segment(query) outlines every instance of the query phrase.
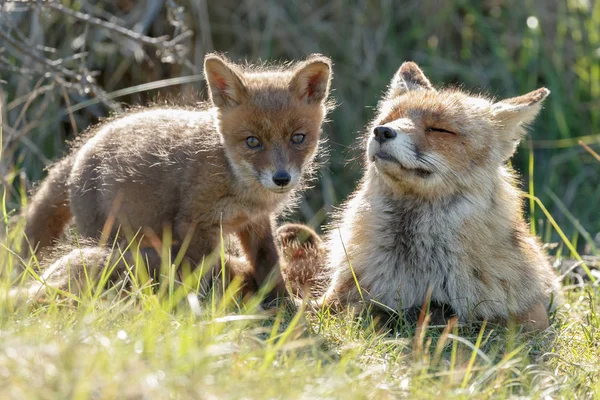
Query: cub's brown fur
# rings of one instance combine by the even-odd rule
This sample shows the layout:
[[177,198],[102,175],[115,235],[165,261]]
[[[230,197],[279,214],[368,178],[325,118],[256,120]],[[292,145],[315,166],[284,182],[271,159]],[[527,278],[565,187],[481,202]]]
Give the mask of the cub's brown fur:
[[[155,284],[163,279],[161,274],[169,274],[166,268],[171,266],[180,251],[180,245],[172,245],[163,260],[163,249],[150,247],[139,248],[139,251],[101,246],[94,240],[79,240],[76,244],[62,241],[51,248],[51,252],[45,255],[43,262],[47,265],[39,275],[39,279],[10,291],[9,298],[18,303],[45,301],[51,296],[62,291],[78,296],[89,291],[99,290],[99,283],[103,279],[103,284],[109,286],[116,284],[130,290],[129,284],[121,286],[121,282],[128,283],[132,276],[145,280],[140,281],[142,285]],[[251,268],[240,253],[239,244],[229,240],[224,243],[226,252],[225,265],[226,281],[229,282],[235,278],[240,279],[242,284],[241,291],[242,296],[255,294],[257,290]],[[200,295],[207,295],[212,288],[220,289],[221,269],[215,268],[208,271],[201,271],[200,282],[192,282],[191,287],[200,287]],[[188,271],[195,266],[190,258],[184,257],[182,263]],[[146,276],[150,281],[145,281]],[[185,277],[181,275],[177,279]]]
[[301,187],[305,175],[311,171],[327,109],[331,74],[331,61],[326,57],[314,54],[305,61],[279,68],[238,66],[215,54],[205,57],[204,72],[208,83],[211,102],[197,109],[169,108],[141,109],[100,125],[86,142],[53,167],[26,211],[26,237],[32,248],[43,249],[56,241],[72,216],[80,236],[97,239],[115,237],[118,230],[140,231],[147,236],[161,236],[165,226],[172,230],[174,240],[180,243],[189,242],[187,256],[198,265],[217,248],[221,234],[236,234],[252,267],[255,284],[261,286],[271,274],[275,277],[278,294],[283,291],[278,265],[278,254],[272,234],[272,219],[292,198],[294,190]]
[[[549,91],[543,88],[519,97],[496,102],[484,97],[470,95],[458,90],[436,90],[415,63],[408,62],[401,66],[379,106],[377,115],[366,135],[366,167],[361,184],[336,216],[325,242],[328,251],[323,261],[332,281],[322,299],[325,303],[346,305],[371,300],[393,309],[409,309],[423,305],[431,289],[431,303],[448,305],[461,321],[487,319],[502,323],[514,318],[528,329],[542,329],[548,326],[548,309],[556,305],[559,295],[556,276],[536,238],[532,236],[522,216],[521,197],[515,186],[513,172],[505,165],[525,132],[525,126],[533,121]],[[360,286],[358,290],[354,275]]]
[[304,225],[290,223],[284,225],[277,230],[276,235],[281,250],[282,262],[282,270],[283,276],[289,290],[295,295],[304,298],[319,298],[325,291],[330,281],[330,277],[323,268],[323,260],[326,255],[326,248],[324,243],[318,235],[311,229]]

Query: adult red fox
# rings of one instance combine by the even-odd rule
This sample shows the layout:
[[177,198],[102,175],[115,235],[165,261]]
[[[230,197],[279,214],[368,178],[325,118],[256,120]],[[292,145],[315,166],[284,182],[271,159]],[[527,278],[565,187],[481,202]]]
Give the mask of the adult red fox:
[[[435,89],[416,64],[408,61],[399,68],[377,110],[377,115],[365,135],[366,154],[364,175],[358,188],[335,216],[324,243],[311,231],[296,224],[280,227],[279,234],[288,266],[283,272],[293,280],[308,281],[305,270],[311,271],[326,288],[321,301],[327,304],[351,305],[369,301],[397,310],[423,306],[430,292],[432,303],[448,306],[462,321],[486,319],[503,322],[513,319],[525,325],[526,329],[543,329],[549,325],[547,311],[556,305],[559,295],[556,275],[536,238],[530,234],[522,215],[520,191],[515,187],[513,172],[506,164],[525,132],[525,127],[533,122],[549,92],[544,87],[522,96],[496,102],[480,95],[471,95],[459,89]],[[294,282],[295,287],[301,287],[303,282]]]

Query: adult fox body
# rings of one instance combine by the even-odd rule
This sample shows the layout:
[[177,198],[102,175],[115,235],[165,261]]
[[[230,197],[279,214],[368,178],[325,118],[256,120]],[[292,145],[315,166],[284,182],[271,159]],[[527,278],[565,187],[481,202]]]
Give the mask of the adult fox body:
[[[482,96],[474,96],[459,90],[434,88],[416,64],[409,62],[401,66],[378,107],[377,114],[365,137],[366,153],[364,174],[357,190],[336,214],[324,243],[309,230],[297,225],[280,227],[279,234],[286,262],[285,275],[312,283],[301,271],[309,267],[321,287],[327,285],[321,301],[327,304],[351,305],[371,300],[393,310],[421,307],[431,293],[431,302],[447,306],[463,321],[487,319],[502,322],[515,319],[530,329],[544,329],[548,324],[547,310],[555,307],[560,296],[556,276],[536,238],[530,234],[522,215],[521,196],[514,184],[513,174],[506,164],[525,132],[524,127],[534,121],[549,90],[542,88],[521,96],[496,102]],[[308,239],[301,243],[300,235]],[[293,284],[302,288],[302,282]]]
[[[257,285],[262,285],[272,272],[278,278],[278,254],[272,236],[272,217],[288,203],[294,190],[302,186],[303,179],[311,170],[326,112],[331,75],[331,61],[324,56],[314,55],[301,62],[283,67],[241,67],[218,55],[207,55],[204,70],[209,89],[211,102],[196,109],[176,108],[140,109],[102,124],[93,131],[88,140],[52,168],[26,211],[26,237],[31,248],[39,250],[53,245],[72,216],[80,236],[99,239],[107,228],[113,238],[120,226],[160,236],[165,226],[171,227],[175,241],[189,240],[187,255],[193,262],[200,263],[219,246],[220,232],[237,234],[249,262]],[[276,279],[278,292],[283,290],[281,279]],[[116,223],[107,225],[111,216],[116,216]]]

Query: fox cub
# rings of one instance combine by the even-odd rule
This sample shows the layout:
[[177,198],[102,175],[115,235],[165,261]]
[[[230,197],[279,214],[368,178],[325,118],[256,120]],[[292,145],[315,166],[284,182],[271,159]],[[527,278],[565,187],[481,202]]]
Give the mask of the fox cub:
[[[287,275],[304,279],[295,269],[308,265],[329,282],[322,299],[325,303],[347,305],[370,300],[396,310],[423,306],[431,292],[431,303],[446,306],[463,321],[487,319],[503,323],[513,319],[530,329],[545,329],[549,324],[547,312],[556,304],[559,294],[556,276],[537,240],[530,233],[522,215],[520,194],[514,183],[513,172],[505,165],[525,133],[525,127],[535,119],[549,90],[542,88],[522,96],[497,102],[481,96],[474,96],[455,89],[435,89],[416,64],[407,61],[400,67],[378,107],[377,114],[366,134],[366,168],[358,188],[337,214],[323,245],[310,230],[294,225],[283,226],[278,233],[288,265]],[[297,253],[303,239],[294,240],[301,234],[309,237],[303,253]]]
[[53,167],[33,198],[26,212],[26,247],[39,250],[52,246],[72,217],[80,236],[88,238],[115,238],[120,228],[127,227],[133,232],[139,231],[147,237],[160,237],[165,227],[171,229],[174,241],[189,244],[186,256],[198,265],[219,246],[221,234],[236,234],[251,268],[256,285],[260,286],[273,276],[278,294],[283,291],[272,227],[274,215],[293,199],[294,189],[298,189],[312,169],[324,120],[328,111],[328,96],[332,74],[330,58],[314,54],[302,62],[282,67],[256,67],[235,65],[220,55],[212,54],[205,58],[204,69],[211,101],[197,109],[175,108],[156,108],[140,109],[102,124],[91,133],[86,141]]

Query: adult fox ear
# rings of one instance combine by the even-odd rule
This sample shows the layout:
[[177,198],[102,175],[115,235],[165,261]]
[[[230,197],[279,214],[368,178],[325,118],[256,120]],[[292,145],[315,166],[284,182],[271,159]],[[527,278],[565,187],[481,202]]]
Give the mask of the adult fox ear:
[[289,90],[299,99],[309,104],[316,104],[324,102],[328,98],[332,73],[331,60],[327,57],[315,54],[310,56],[307,60],[300,64],[296,69],[289,85]]
[[234,107],[240,104],[246,99],[247,91],[244,81],[243,75],[237,71],[236,67],[228,63],[225,59],[218,55],[214,54],[210,54],[205,57],[204,64],[204,75],[209,87],[210,99],[215,106],[221,108]]
[[503,100],[493,104],[492,109],[495,119],[507,127],[514,127],[521,124],[527,125],[533,122],[541,109],[543,100],[551,93],[547,88],[540,88],[524,95]]
[[392,99],[401,95],[409,91],[418,90],[435,90],[431,83],[415,62],[404,62],[400,67],[394,76],[390,84],[386,97],[388,99]]
[[504,144],[503,148],[505,159],[510,158],[516,149],[520,140],[525,134],[525,128],[534,121],[542,107],[542,103],[551,92],[545,88],[540,88],[524,95],[500,101],[492,105],[492,112],[494,120],[496,121],[503,133],[501,139]]

